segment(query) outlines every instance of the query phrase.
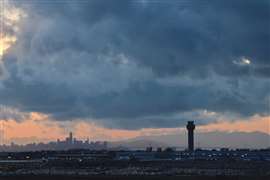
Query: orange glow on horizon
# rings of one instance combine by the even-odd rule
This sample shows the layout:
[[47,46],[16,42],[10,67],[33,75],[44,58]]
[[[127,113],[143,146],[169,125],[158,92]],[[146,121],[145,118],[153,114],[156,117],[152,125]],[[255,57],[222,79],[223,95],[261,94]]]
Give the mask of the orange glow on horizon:
[[202,126],[201,125],[200,130],[205,131],[223,131],[232,132],[236,131],[249,132],[254,132],[256,131],[266,133],[270,135],[270,116],[263,117],[255,116],[248,120],[240,120],[232,122],[230,122],[223,120],[219,122]]
[[[32,112],[28,119],[21,122],[17,122],[13,120],[2,121],[2,127],[4,127],[5,132],[5,143],[9,143],[13,141],[21,144],[33,142],[43,142],[54,141],[59,138],[60,139],[64,139],[69,131],[73,131],[76,137],[80,139],[101,140],[115,141],[128,139],[135,138],[141,136],[154,136],[159,135],[180,134],[185,131],[185,127],[171,128],[148,128],[137,130],[110,129],[97,125],[94,123],[84,121],[64,122],[68,124],[65,128],[61,122],[53,121],[46,115],[39,113]],[[249,120],[241,120],[232,122],[222,121],[206,125],[200,126],[196,128],[198,132],[206,132],[215,131],[232,132],[236,131],[241,132],[255,132],[255,131],[270,134],[269,128],[270,116],[264,117],[255,116]]]

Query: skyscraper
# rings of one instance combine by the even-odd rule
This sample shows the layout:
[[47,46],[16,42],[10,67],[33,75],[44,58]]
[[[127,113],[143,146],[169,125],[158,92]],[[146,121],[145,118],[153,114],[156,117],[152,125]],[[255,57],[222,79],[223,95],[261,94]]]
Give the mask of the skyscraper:
[[73,144],[73,135],[71,131],[69,134],[69,143],[72,144]]
[[194,149],[194,132],[195,126],[194,121],[188,121],[187,125],[186,126],[186,127],[188,131],[188,149],[189,151],[193,151]]

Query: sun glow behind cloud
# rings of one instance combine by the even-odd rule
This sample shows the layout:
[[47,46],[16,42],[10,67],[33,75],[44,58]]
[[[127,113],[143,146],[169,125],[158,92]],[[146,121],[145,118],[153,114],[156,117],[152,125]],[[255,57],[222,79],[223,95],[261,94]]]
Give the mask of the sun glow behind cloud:
[[241,66],[247,66],[251,64],[251,60],[245,57],[241,57],[240,59],[236,60],[233,61],[234,64]]
[[13,45],[16,41],[17,40],[15,36],[1,35],[2,36],[0,40],[0,57],[2,57],[7,50],[12,46],[12,43]]
[[26,13],[23,10],[16,7],[12,5],[9,1],[1,0],[0,3],[0,10],[1,8],[0,15],[0,59],[2,59],[2,57],[9,48],[16,43],[17,39],[17,37],[16,35],[19,31],[19,24],[22,19],[22,18],[26,17]]

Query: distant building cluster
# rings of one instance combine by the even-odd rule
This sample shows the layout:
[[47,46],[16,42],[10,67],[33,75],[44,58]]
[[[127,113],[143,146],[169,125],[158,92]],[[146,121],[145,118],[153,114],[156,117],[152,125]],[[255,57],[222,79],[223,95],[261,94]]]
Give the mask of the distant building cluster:
[[106,150],[107,148],[107,144],[109,144],[105,141],[91,141],[88,139],[84,141],[74,138],[72,132],[70,132],[68,137],[64,140],[63,141],[59,140],[47,143],[33,143],[24,145],[20,145],[13,143],[12,143],[9,145],[1,145],[0,147],[0,151],[32,151],[51,150],[61,150],[80,149],[99,150]]

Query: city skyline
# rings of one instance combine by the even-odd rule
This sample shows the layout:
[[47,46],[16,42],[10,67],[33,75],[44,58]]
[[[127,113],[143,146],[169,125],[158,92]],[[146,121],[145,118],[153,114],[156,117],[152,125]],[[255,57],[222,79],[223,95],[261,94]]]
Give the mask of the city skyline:
[[[28,143],[19,143],[18,145],[16,141],[11,141],[7,143],[0,145],[0,151],[31,151],[54,150],[84,149],[95,150],[100,150],[104,149],[117,150],[121,149],[126,150],[126,149],[133,150],[144,150],[150,147],[155,148],[174,148],[178,150],[187,150],[192,151],[196,149],[220,149],[225,148],[232,149],[269,149],[270,147],[269,145],[270,135],[264,133],[256,132],[251,133],[237,132],[230,132],[232,133],[218,131],[214,132],[201,132],[196,131],[195,135],[189,136],[187,132],[179,132],[176,134],[164,134],[160,133],[153,135],[138,136],[134,138],[128,139],[124,139],[116,141],[109,140],[107,139],[97,140],[86,137],[81,138],[75,136],[74,138],[73,132],[69,132],[64,138],[56,137],[52,140],[43,141],[36,139],[28,139]],[[191,142],[189,138],[194,138]]]
[[58,139],[57,140],[46,143],[41,142],[37,143],[33,142],[28,144],[22,145],[17,144],[13,142],[9,144],[0,145],[0,152],[12,152],[21,151],[19,152],[26,151],[36,151],[55,150],[66,150],[79,149],[98,150],[107,150],[107,146],[108,142],[104,141],[105,142],[97,141],[90,141],[88,137],[86,140],[84,140],[78,139],[74,137],[72,132],[69,132],[68,137],[62,140]]
[[[5,140],[1,137],[1,144],[9,144],[12,142],[20,144],[35,143],[55,141],[57,136],[61,141],[65,139],[66,135],[69,131],[73,131],[76,136],[81,139],[85,139],[89,138],[95,141],[102,141],[106,140],[111,141],[119,141],[142,137],[147,136],[172,135],[185,135],[186,127],[174,128],[148,129],[136,130],[119,130],[107,129],[103,127],[92,124],[88,124],[84,122],[82,122],[76,125],[75,128],[65,127],[60,128],[58,124],[56,123],[44,120],[44,121],[38,120],[42,122],[46,121],[45,122],[50,125],[51,129],[48,129],[47,126],[43,125],[39,121],[38,125],[33,121],[27,121],[18,123],[12,122],[16,125],[11,129],[12,125],[9,124],[10,131],[6,128]],[[254,119],[247,122],[246,121],[226,122],[221,122],[207,125],[203,126],[197,126],[197,133],[212,133],[219,132],[219,134],[224,134],[237,133],[248,133],[250,134],[258,132],[264,133],[269,135],[268,128],[268,119],[264,117],[261,122]],[[28,126],[33,131],[24,132],[20,133],[20,138],[16,138],[21,129],[27,129]],[[3,125],[8,127],[8,124]],[[258,138],[257,141],[261,141]],[[243,143],[243,148],[245,145]],[[267,144],[264,146],[267,147]]]

